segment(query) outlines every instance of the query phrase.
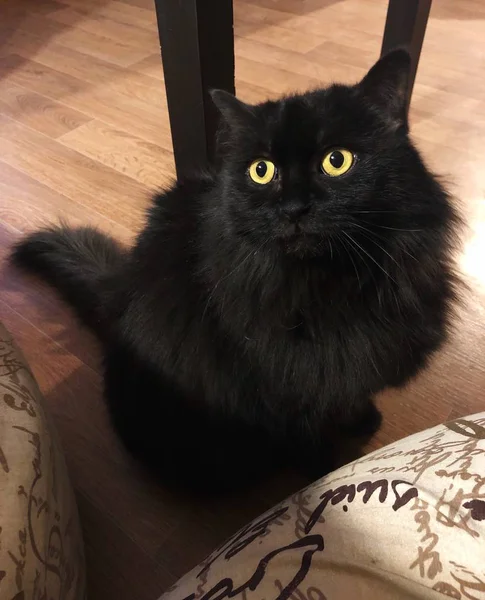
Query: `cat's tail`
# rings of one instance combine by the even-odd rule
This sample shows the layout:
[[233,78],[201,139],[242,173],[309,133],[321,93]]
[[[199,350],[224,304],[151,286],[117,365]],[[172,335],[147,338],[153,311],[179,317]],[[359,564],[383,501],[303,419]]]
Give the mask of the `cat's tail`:
[[40,277],[54,287],[60,294],[74,309],[79,319],[99,336],[103,338],[108,328],[109,311],[108,307],[112,289],[111,283],[114,274],[119,270],[125,261],[126,251],[113,239],[91,227],[72,228],[62,225],[38,231],[27,236],[14,247],[11,257],[13,264]]

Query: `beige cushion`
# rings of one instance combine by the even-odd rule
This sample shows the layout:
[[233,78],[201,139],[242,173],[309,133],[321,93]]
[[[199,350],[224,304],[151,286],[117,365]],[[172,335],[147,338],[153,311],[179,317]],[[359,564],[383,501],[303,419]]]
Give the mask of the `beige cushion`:
[[436,599],[446,597],[475,600],[485,600],[485,412],[445,424],[412,436],[345,466],[293,496],[247,526],[213,553],[208,559],[183,578],[163,596],[164,600],[237,598],[243,600],[357,600]]
[[61,449],[45,411],[42,395],[23,357],[5,329],[0,326],[0,600],[83,600],[85,596],[82,538],[73,493],[69,482]]

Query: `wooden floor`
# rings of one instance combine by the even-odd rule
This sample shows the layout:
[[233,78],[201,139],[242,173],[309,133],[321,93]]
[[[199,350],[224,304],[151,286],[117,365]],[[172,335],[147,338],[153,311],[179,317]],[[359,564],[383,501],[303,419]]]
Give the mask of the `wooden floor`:
[[[0,258],[6,257],[9,247],[21,234],[63,216],[73,223],[92,223],[128,242],[141,225],[150,191],[173,178],[171,145],[152,0],[17,0],[0,2]],[[219,541],[300,482],[286,480],[273,482],[229,505],[222,501],[204,507],[171,495],[141,475],[120,448],[109,427],[100,392],[99,355],[93,339],[77,327],[68,311],[47,288],[3,266],[1,272],[0,318],[10,328],[29,359],[55,417],[64,444],[84,526],[91,600],[155,600],[172,581],[204,556]],[[460,265],[470,285],[451,344],[436,359],[431,368],[405,391],[384,394],[380,400],[386,423],[373,442],[373,448],[452,417],[485,409],[485,4],[480,0],[434,0],[411,110],[413,136],[434,169],[448,178],[468,224]],[[336,80],[356,81],[378,56],[386,11],[385,0],[235,0],[237,72],[237,86],[241,98],[254,102],[286,91],[317,86]]]

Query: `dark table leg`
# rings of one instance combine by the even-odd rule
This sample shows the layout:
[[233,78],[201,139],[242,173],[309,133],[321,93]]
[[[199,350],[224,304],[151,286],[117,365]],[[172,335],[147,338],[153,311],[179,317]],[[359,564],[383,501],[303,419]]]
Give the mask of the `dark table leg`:
[[217,88],[234,93],[234,45],[232,0],[155,0],[171,129],[177,176],[183,175],[206,165],[213,159],[215,135],[219,116],[208,94],[209,90]]
[[382,46],[381,55],[388,53],[389,51],[398,47],[404,47],[409,51],[411,58],[411,65],[408,95],[408,108],[410,102],[416,74],[432,0],[389,0],[387,16]]

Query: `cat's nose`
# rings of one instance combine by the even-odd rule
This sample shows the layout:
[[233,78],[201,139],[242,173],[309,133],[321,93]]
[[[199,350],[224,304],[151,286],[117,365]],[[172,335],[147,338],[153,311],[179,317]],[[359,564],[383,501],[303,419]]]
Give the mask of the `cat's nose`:
[[300,201],[291,201],[283,204],[281,208],[282,213],[289,221],[293,223],[295,222],[308,212],[310,206]]

